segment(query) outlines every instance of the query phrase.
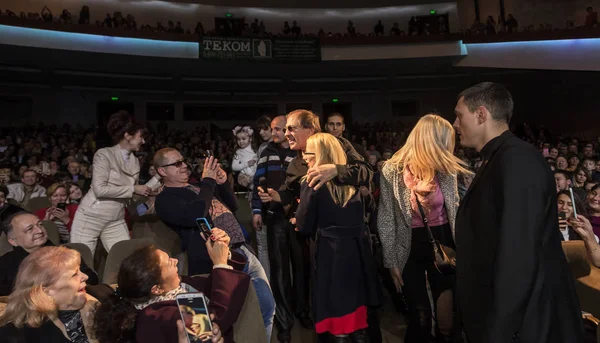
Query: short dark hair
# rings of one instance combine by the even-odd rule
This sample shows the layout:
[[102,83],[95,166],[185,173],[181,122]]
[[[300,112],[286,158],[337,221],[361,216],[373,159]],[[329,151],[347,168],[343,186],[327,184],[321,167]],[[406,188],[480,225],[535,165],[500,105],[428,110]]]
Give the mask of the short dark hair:
[[514,104],[511,94],[504,86],[498,83],[488,82],[484,82],[473,86],[461,92],[458,96],[458,101],[462,98],[469,111],[474,112],[478,107],[483,106],[491,113],[493,119],[498,122],[509,124],[513,114]]
[[330,117],[332,117],[337,116],[342,118],[343,123],[345,123],[345,116],[338,112],[332,112],[327,115],[325,119],[325,122],[327,122]]
[[157,253],[158,248],[153,245],[148,245],[138,249],[124,259],[118,273],[118,287],[114,295],[103,301],[96,310],[93,328],[97,340],[101,342],[124,342],[135,341],[135,325],[138,313],[134,305],[150,299],[152,287],[161,282],[161,275],[160,262]]
[[570,180],[571,178],[571,173],[565,170],[562,170],[558,169],[554,171],[554,175],[560,174],[564,176],[567,180]]
[[270,126],[272,119],[270,116],[264,115],[260,117],[259,117],[256,122],[257,127],[259,130],[264,129],[270,129]]
[[3,210],[2,216],[1,227],[2,231],[8,236],[12,232],[14,228],[11,222],[17,217],[24,214],[33,214],[17,206],[11,206],[4,211]]
[[133,136],[140,130],[144,135],[146,131],[144,126],[135,122],[133,118],[127,111],[121,110],[111,115],[107,124],[107,129],[108,133],[116,144],[122,139],[126,133]]

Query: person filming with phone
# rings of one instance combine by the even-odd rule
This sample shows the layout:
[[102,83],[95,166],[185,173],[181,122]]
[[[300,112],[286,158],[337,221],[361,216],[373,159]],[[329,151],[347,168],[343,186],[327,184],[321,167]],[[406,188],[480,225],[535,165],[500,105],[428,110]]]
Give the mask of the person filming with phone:
[[242,228],[233,213],[238,207],[237,199],[228,181],[226,172],[222,169],[215,158],[211,156],[205,159],[202,175],[202,179],[198,185],[190,184],[188,167],[179,151],[172,148],[165,148],[156,152],[153,161],[154,166],[164,182],[164,190],[157,196],[155,204],[156,213],[163,222],[177,233],[181,240],[182,250],[188,252],[188,275],[193,275],[210,273],[214,266],[205,245],[205,241],[200,232],[205,230],[204,225],[220,229],[227,233],[230,240],[230,247],[233,258],[242,260],[240,268],[243,272],[251,276],[252,282],[256,291],[267,336],[270,339],[275,309],[275,304],[269,283],[263,268],[259,261],[246,244]]
[[181,313],[178,302],[182,295],[206,297],[206,311],[209,315],[211,328],[211,338],[202,342],[233,342],[233,326],[243,306],[251,278],[245,273],[238,271],[227,265],[229,254],[229,238],[224,231],[214,228],[212,232],[212,238],[206,237],[205,249],[214,265],[209,277],[193,277],[179,276],[177,267],[178,261],[153,245],[143,247],[135,251],[122,262],[118,275],[118,285],[114,294],[107,300],[103,301],[96,311],[93,328],[98,343],[129,342],[141,342],[170,343],[178,341],[178,331],[177,322],[186,318],[185,313]]
[[71,227],[78,205],[76,204],[69,204],[69,193],[66,185],[64,184],[56,183],[47,188],[47,194],[51,202],[51,207],[40,209],[35,214],[41,219],[51,221],[57,225],[60,237],[60,243],[69,243]]

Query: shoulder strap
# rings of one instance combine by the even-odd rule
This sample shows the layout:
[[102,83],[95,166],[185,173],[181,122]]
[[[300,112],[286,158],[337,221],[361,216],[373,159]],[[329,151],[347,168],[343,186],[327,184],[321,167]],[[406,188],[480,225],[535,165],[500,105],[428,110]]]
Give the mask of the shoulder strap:
[[415,199],[425,227],[427,231],[430,242],[434,243],[434,241],[435,241],[430,228],[428,222],[427,216],[425,214],[422,206],[419,200],[418,201],[418,197],[415,193]]

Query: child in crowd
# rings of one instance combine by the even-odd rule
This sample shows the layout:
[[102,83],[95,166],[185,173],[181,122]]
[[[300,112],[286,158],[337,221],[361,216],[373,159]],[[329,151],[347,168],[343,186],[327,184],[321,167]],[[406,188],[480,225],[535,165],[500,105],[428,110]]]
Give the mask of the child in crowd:
[[237,177],[237,181],[242,187],[251,188],[254,175],[256,171],[257,156],[256,151],[252,148],[253,130],[248,126],[237,126],[232,130],[236,140],[238,148],[234,155],[231,167],[234,172],[239,173]]

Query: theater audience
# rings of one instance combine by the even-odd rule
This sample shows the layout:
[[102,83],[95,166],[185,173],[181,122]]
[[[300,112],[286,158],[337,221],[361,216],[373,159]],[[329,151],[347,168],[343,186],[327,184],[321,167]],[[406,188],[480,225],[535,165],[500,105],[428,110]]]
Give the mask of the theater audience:
[[38,180],[36,171],[30,169],[26,169],[23,173],[21,177],[21,183],[8,184],[9,192],[10,194],[8,195],[9,199],[13,199],[22,207],[26,209],[30,199],[38,197],[46,197],[46,189],[37,183]]
[[[574,217],[574,207],[577,212],[578,218],[579,216],[588,217],[587,212],[582,202],[578,196],[574,194],[575,201],[575,205],[571,199],[569,191],[564,190],[557,193],[557,200],[559,215],[559,228],[561,232],[561,238],[563,241],[582,240],[581,236],[569,225],[569,221]],[[561,213],[563,214],[565,219],[560,218]]]
[[4,313],[0,319],[0,335],[3,341],[12,342],[34,343],[45,342],[51,343],[74,342],[97,342],[89,337],[92,329],[94,310],[98,301],[86,293],[86,283],[88,276],[80,269],[81,259],[77,251],[64,247],[43,247],[33,252],[22,261],[17,275],[14,289],[8,298],[7,306]]
[[8,202],[8,197],[9,191],[5,184],[0,184],[0,224],[5,217],[11,214],[19,211],[23,211],[23,209],[15,205]]
[[83,197],[83,192],[80,186],[76,183],[67,183],[66,186],[68,187],[69,193],[69,202],[72,204],[79,204],[81,200]]
[[589,220],[593,228],[594,234],[600,237],[600,185],[596,185],[588,192],[587,197],[587,208],[589,216]]
[[233,342],[233,324],[237,319],[244,303],[250,280],[249,276],[228,266],[228,238],[222,230],[214,229],[213,235],[219,237],[215,240],[208,239],[205,245],[214,265],[209,277],[179,277],[177,266],[178,260],[170,257],[167,253],[151,245],[138,249],[123,261],[118,274],[118,284],[114,295],[100,305],[96,312],[94,327],[94,337],[101,343],[128,342],[145,342],[168,343],[176,342],[178,337],[176,322],[181,319],[176,300],[177,295],[190,292],[202,292],[209,299],[208,308],[214,319],[216,335],[211,342],[219,342],[222,335],[226,342]]
[[47,189],[47,194],[51,202],[51,206],[47,208],[42,208],[35,213],[38,218],[54,222],[57,226],[60,237],[60,243],[69,243],[71,227],[78,205],[74,204],[69,204],[69,195],[66,184],[55,183]]
[[[6,216],[2,222],[2,231],[7,235],[8,241],[13,247],[12,251],[0,256],[0,296],[7,295],[10,293],[16,278],[19,267],[23,261],[27,256],[43,247],[55,245],[48,238],[45,229],[36,215],[23,211],[19,211]],[[96,273],[81,261],[80,269],[89,277],[88,285],[97,285],[99,281]],[[94,290],[90,287],[89,291],[97,295],[101,289]]]

